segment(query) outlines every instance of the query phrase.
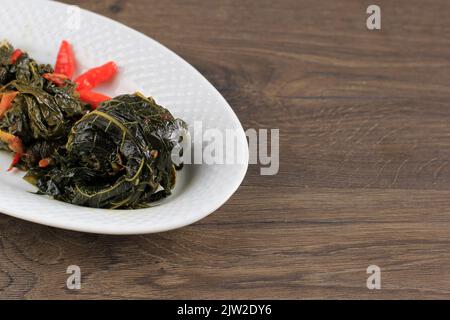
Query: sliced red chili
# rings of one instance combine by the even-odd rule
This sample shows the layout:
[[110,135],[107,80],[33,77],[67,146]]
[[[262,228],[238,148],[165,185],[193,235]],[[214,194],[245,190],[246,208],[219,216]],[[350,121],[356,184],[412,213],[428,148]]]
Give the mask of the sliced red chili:
[[76,62],[74,54],[70,43],[65,40],[63,40],[60,46],[60,48],[57,56],[57,60],[55,66],[55,73],[62,74],[66,75],[68,78],[72,78],[75,71],[76,66]]
[[4,115],[11,107],[14,99],[18,93],[19,92],[15,91],[13,92],[9,92],[5,93],[1,96],[0,107],[0,120]]
[[11,150],[15,153],[14,156],[13,160],[8,170],[9,171],[19,162],[21,158],[24,153],[24,150],[22,142],[20,138],[13,135],[7,132],[1,131],[0,129],[0,141],[2,141],[6,143]]
[[10,62],[11,64],[15,64],[18,59],[23,55],[23,51],[22,51],[19,49],[15,49],[11,55],[10,58]]
[[88,90],[81,90],[80,92],[79,90],[80,99],[85,102],[90,104],[94,110],[95,109],[96,109],[100,103],[111,99],[110,97],[99,93]]
[[13,170],[14,167],[20,162],[22,155],[21,153],[16,152],[13,157],[13,159],[7,171],[9,171]]
[[66,84],[66,80],[68,80],[69,79],[67,75],[58,73],[47,73],[42,75],[47,80],[53,83],[59,87],[63,86]]
[[41,159],[38,164],[40,168],[45,168],[49,166],[51,162],[51,159],[47,158],[43,158],[45,159]]
[[117,73],[118,69],[116,63],[111,61],[103,65],[89,70],[84,73],[74,80],[77,84],[77,90],[81,91],[82,90],[88,90],[92,89],[100,84],[108,81],[112,79]]

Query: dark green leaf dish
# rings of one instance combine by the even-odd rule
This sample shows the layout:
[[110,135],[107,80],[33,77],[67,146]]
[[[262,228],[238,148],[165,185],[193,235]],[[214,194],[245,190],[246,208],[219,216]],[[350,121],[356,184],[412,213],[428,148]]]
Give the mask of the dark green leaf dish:
[[122,95],[102,103],[98,109],[87,114],[72,127],[67,143],[64,148],[58,148],[53,157],[53,163],[46,168],[34,168],[27,173],[25,179],[38,187],[41,193],[53,196],[57,199],[77,205],[99,208],[124,209],[145,207],[148,203],[169,196],[175,184],[176,170],[171,155],[174,148],[178,144],[186,129],[186,125],[182,120],[174,118],[168,110],[156,104],[154,100],[138,93],[131,95]]
[[[80,101],[75,91],[75,85],[69,79],[64,87],[58,87],[44,78],[42,74],[54,72],[50,65],[39,64],[25,53],[20,56],[16,63],[10,63],[10,57],[14,49],[8,42],[0,42],[0,95],[11,92],[17,92],[11,107],[0,116],[0,130],[19,138],[23,144],[26,154],[22,155],[16,166],[25,170],[36,167],[41,159],[50,157],[57,147],[65,145],[70,131],[74,123],[82,117],[89,109],[87,105]],[[9,150],[7,143],[0,141],[0,149]]]

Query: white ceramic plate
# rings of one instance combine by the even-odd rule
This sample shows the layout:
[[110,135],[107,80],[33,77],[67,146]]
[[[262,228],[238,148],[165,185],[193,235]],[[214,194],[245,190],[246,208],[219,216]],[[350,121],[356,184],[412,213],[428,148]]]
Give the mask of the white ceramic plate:
[[[84,10],[79,12],[68,6],[57,2],[41,0],[2,0],[0,14],[0,40],[7,39],[17,48],[23,49],[40,62],[54,64],[60,41],[65,38],[72,43],[78,62],[78,72],[111,60],[116,61],[120,68],[120,75],[114,83],[98,90],[111,95],[139,91],[155,98],[157,102],[167,107],[175,116],[183,119],[191,125],[196,121],[202,121],[203,129],[216,128],[221,130],[230,129],[238,132],[237,151],[244,154],[244,163],[228,165],[187,165],[179,174],[178,182],[173,195],[152,208],[136,210],[110,210],[87,208],[68,204],[31,193],[35,189],[22,180],[23,172],[5,172],[11,160],[11,154],[0,152],[0,212],[19,218],[55,227],[87,232],[110,234],[135,234],[160,232],[188,225],[203,218],[223,205],[237,189],[245,176],[248,163],[248,151],[246,137],[238,118],[224,99],[206,79],[184,60],[157,42],[140,33],[109,19]],[[79,21],[82,29],[76,29]]]

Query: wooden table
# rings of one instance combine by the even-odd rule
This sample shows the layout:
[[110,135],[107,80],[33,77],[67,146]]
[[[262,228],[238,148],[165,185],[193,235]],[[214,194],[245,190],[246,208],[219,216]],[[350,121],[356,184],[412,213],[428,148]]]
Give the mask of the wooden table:
[[[450,2],[443,0],[428,2],[416,0],[376,1],[382,11],[381,31],[369,31],[366,26],[366,8],[372,1],[228,0],[218,1],[102,0],[65,1],[113,18],[154,38],[178,53],[207,77],[230,103],[246,128],[280,128],[281,167],[278,176],[260,176],[260,166],[252,165],[241,188],[222,208],[202,221],[182,229],[154,235],[120,237],[85,234],[51,228],[0,215],[0,298],[243,298],[450,298],[450,28],[448,17]],[[82,290],[66,289],[66,267],[73,263],[82,268]],[[381,268],[381,290],[368,290],[366,268],[373,263]]]

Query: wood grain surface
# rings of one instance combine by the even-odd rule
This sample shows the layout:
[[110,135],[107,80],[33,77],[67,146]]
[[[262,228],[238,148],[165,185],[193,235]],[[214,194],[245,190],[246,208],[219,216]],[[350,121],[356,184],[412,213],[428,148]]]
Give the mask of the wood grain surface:
[[[0,215],[0,298],[54,299],[153,298],[226,298],[233,299],[280,298],[311,299],[450,298],[450,27],[448,20],[450,2],[445,0],[426,1],[414,0],[376,1],[382,11],[382,30],[370,32],[366,27],[366,8],[373,1],[227,0],[192,0],[188,1],[156,0],[65,1],[113,18],[154,38],[179,54],[206,76],[227,99],[246,128],[280,128],[280,174],[261,177],[259,165],[252,165],[241,188],[222,208],[202,221],[188,227],[160,234],[122,237],[86,234],[56,229]],[[80,265],[82,273],[82,290],[67,290],[65,269],[72,264]],[[366,268],[373,263],[381,267],[382,290],[368,290]]]

